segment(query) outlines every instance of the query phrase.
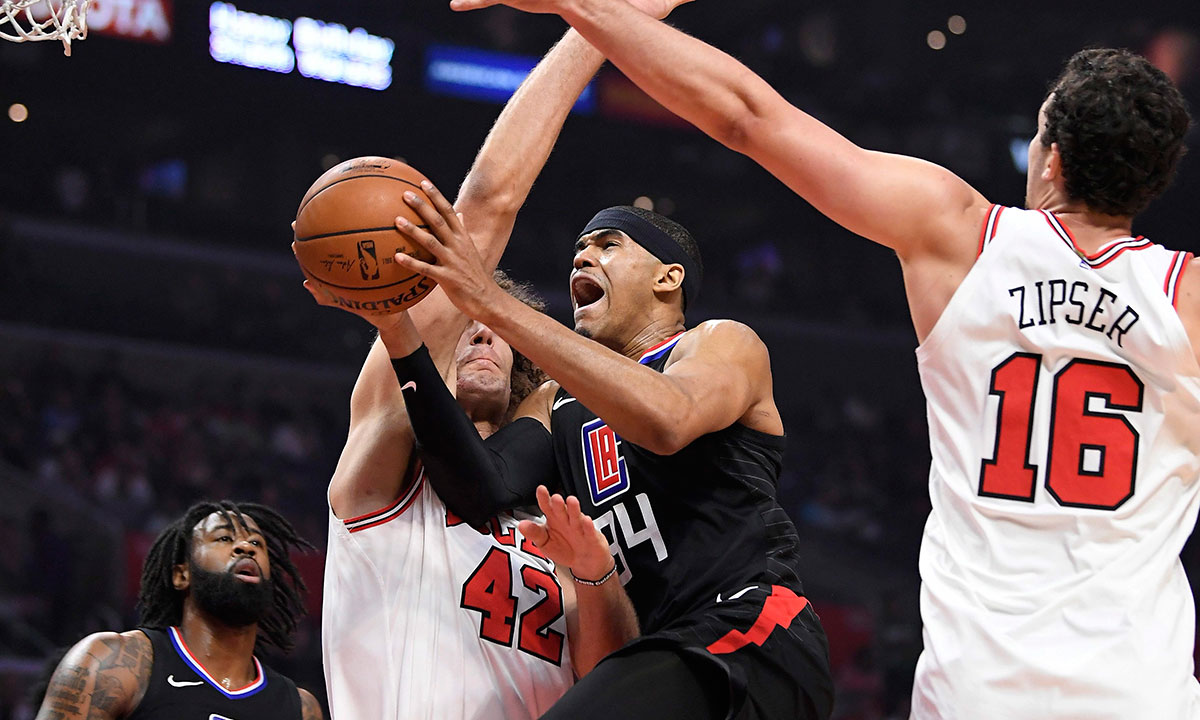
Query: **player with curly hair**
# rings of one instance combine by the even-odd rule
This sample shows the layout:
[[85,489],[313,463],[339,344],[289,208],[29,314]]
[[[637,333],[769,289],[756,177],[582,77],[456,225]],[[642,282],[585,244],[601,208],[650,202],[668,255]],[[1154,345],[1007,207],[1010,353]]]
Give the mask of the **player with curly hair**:
[[292,550],[312,548],[277,511],[257,503],[199,502],[158,535],[142,567],[138,629],[121,633],[103,631],[84,638],[68,652],[52,675],[37,719],[96,719],[165,720],[191,716],[318,720],[323,716],[314,696],[259,661],[254,652],[268,646],[289,651],[298,619],[303,616],[305,585],[289,555]]

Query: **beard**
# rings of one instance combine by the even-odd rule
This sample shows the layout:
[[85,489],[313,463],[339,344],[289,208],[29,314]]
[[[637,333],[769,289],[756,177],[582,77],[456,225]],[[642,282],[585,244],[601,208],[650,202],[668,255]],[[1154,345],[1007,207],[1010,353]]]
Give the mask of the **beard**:
[[190,564],[190,590],[191,596],[199,609],[221,622],[232,627],[243,627],[259,623],[272,606],[274,592],[272,582],[263,576],[258,583],[248,583],[238,580],[232,572],[209,572]]

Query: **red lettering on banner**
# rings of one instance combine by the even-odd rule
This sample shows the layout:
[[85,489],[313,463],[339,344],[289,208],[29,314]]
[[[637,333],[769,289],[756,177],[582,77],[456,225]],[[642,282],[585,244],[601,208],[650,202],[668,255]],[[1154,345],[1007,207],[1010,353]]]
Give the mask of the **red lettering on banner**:
[[93,0],[89,7],[86,18],[89,32],[95,32],[99,34],[162,44],[170,41],[172,34],[172,0]]

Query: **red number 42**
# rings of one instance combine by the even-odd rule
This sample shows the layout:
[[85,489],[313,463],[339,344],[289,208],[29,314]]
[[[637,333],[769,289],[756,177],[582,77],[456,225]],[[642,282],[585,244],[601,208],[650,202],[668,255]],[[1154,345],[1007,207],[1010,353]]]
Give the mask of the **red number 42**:
[[517,635],[517,649],[561,666],[564,636],[550,627],[563,613],[562,591],[555,577],[546,571],[527,565],[520,568],[521,580],[528,589],[543,592],[546,597],[517,616],[516,612],[517,600],[512,591],[514,579],[509,553],[494,546],[463,585],[461,607],[477,611],[481,614],[480,635],[483,639],[512,648],[514,635]]
[[[1060,505],[1115,510],[1134,494],[1139,435],[1126,416],[1111,411],[1139,412],[1142,408],[1144,385],[1127,365],[1074,358],[1054,376],[1051,397],[1049,441],[1046,453],[1045,487]],[[978,494],[985,496],[1033,502],[1039,467],[1029,461],[1036,394],[1042,355],[1017,352],[993,369],[989,392],[1000,399],[993,459],[982,461]],[[1105,412],[1091,409],[1092,399],[1101,399]]]

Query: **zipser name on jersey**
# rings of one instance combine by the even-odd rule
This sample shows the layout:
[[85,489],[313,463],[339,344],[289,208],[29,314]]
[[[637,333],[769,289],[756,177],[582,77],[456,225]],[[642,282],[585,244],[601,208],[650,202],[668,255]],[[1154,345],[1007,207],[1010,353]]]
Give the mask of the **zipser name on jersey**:
[[1123,346],[1123,338],[1139,320],[1140,314],[1127,304],[1122,308],[1117,295],[1104,287],[1094,287],[1083,281],[1074,281],[1058,278],[1010,288],[1007,294],[1016,300],[1015,309],[1019,328],[1023,330],[1036,326],[1053,325],[1060,321],[1079,326],[1101,334]]

